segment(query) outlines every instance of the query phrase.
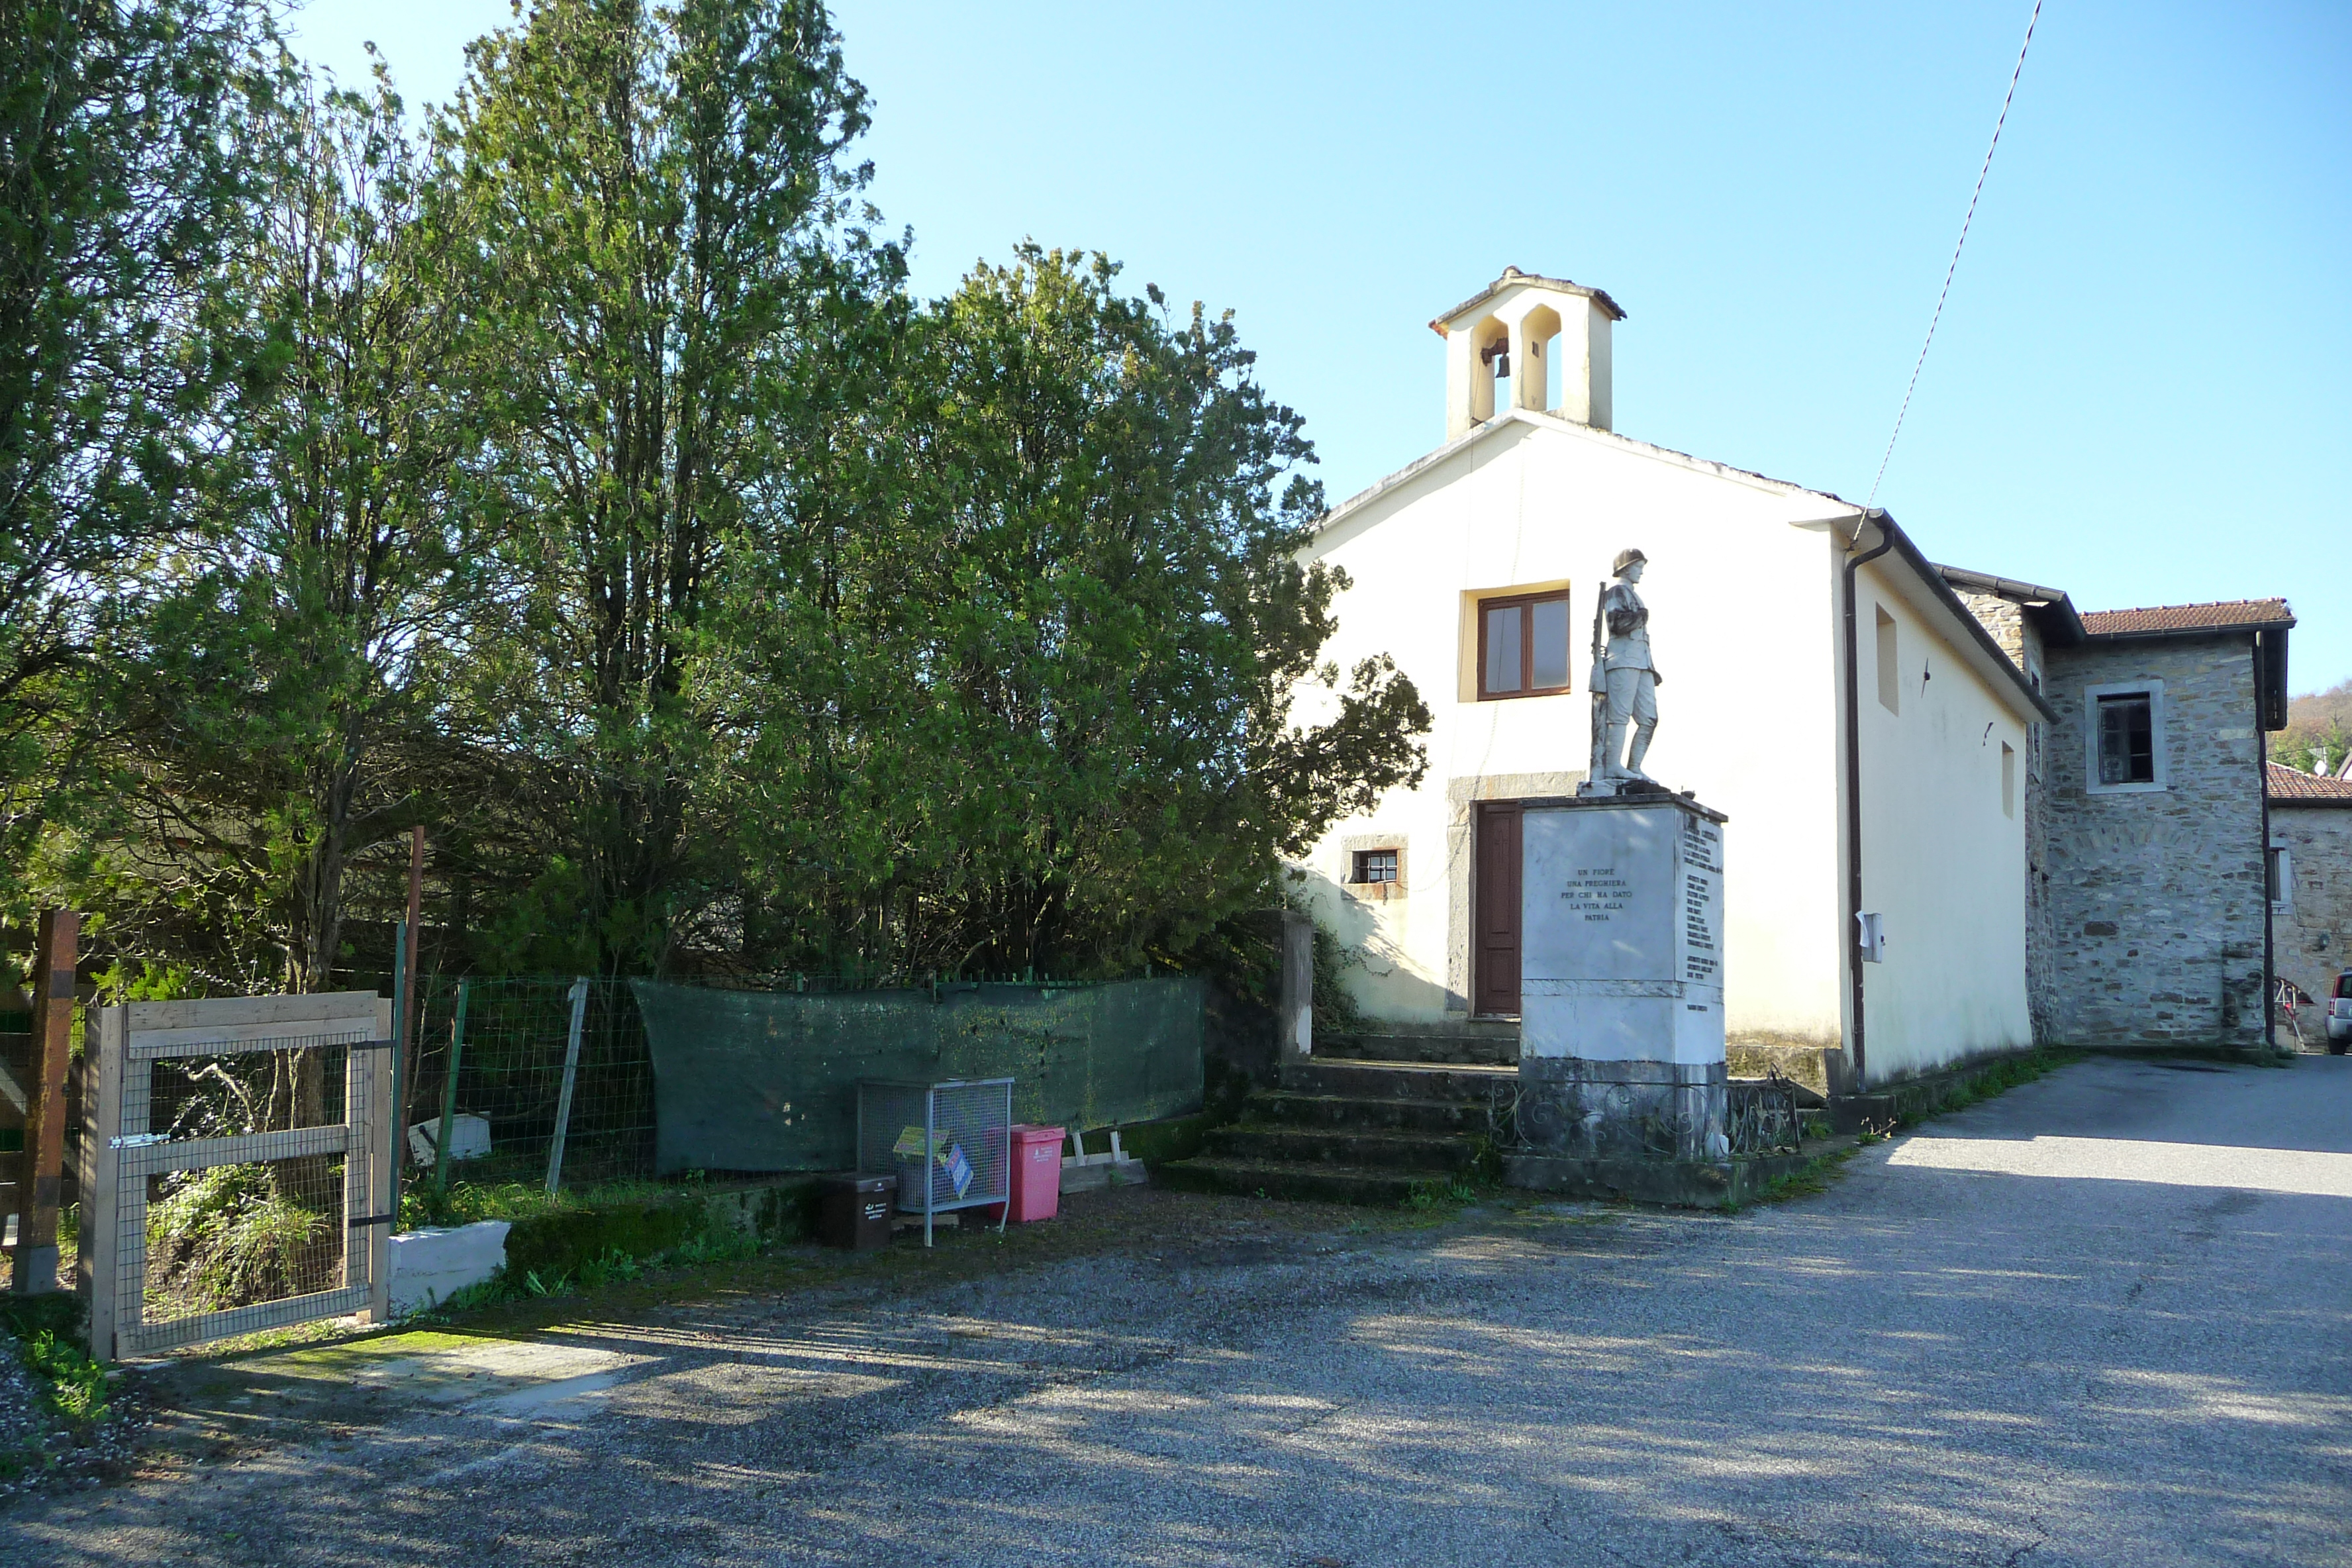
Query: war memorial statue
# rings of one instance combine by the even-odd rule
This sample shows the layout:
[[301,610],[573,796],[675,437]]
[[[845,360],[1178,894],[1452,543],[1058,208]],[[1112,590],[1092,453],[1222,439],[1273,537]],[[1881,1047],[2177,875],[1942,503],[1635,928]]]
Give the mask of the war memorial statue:
[[[1646,556],[1637,548],[1619,552],[1612,567],[1613,581],[1598,595],[1593,633],[1593,663],[1588,683],[1591,698],[1591,758],[1584,795],[1652,794],[1661,788],[1642,769],[1657,725],[1656,687],[1662,683],[1652,653],[1647,627],[1648,612],[1636,589],[1646,565]],[[1633,731],[1630,752],[1625,747],[1628,728]]]
[[1646,563],[1642,551],[1628,549],[1616,555],[1612,581],[1599,593],[1594,622],[1590,774],[1574,797],[1526,802],[1521,826],[1520,1055],[1517,1123],[1525,1152],[1511,1159],[1512,1181],[1542,1190],[1640,1192],[1684,1202],[1691,1192],[1728,1191],[1730,1153],[1723,982],[1724,815],[1652,780],[1642,769],[1657,723],[1655,668],[1639,584]]

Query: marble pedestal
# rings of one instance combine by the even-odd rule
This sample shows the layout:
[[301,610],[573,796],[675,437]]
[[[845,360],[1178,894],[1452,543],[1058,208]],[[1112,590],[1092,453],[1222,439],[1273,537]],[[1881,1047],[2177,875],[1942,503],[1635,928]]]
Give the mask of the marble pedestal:
[[1518,1126],[1523,1143],[1537,1153],[1581,1160],[1718,1160],[1727,1156],[1727,1081],[1722,975],[1724,816],[1683,796],[1642,795],[1528,803],[1523,817],[1520,1095]]

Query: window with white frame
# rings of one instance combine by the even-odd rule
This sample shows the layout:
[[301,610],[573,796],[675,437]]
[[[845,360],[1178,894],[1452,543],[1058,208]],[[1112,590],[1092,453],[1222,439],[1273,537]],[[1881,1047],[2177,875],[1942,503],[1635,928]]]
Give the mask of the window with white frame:
[[2284,915],[2291,913],[2293,906],[2292,862],[2290,851],[2284,844],[2273,840],[2267,848],[2265,867],[2268,897],[2274,914]]
[[2162,791],[2168,787],[2163,686],[2160,681],[2095,684],[2085,689],[2084,710],[2086,748],[2085,790],[2091,794]]

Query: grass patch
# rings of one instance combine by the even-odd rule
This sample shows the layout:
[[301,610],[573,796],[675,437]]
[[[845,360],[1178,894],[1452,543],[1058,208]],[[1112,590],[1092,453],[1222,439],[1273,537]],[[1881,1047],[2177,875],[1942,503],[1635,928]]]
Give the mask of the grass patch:
[[20,1345],[23,1361],[35,1376],[41,1398],[52,1414],[78,1431],[104,1420],[110,1412],[104,1370],[78,1342],[46,1329]]
[[1481,1200],[1488,1194],[1473,1180],[1465,1177],[1448,1178],[1414,1183],[1399,1207],[1405,1212],[1425,1221],[1444,1219]]
[[[1887,1140],[1895,1130],[1913,1128],[1935,1117],[1962,1110],[2086,1058],[2087,1053],[2067,1047],[2039,1047],[1958,1078],[1937,1092],[1907,1098],[1894,1121],[1882,1126],[1863,1125],[1849,1146],[1821,1153],[1744,1199],[1727,1201],[1722,1206],[1725,1213],[1736,1213],[1746,1207],[1780,1203],[1824,1193],[1844,1166],[1862,1149]],[[1817,1122],[1808,1122],[1809,1137],[1822,1130]]]
[[542,1185],[518,1182],[483,1183],[459,1180],[444,1192],[436,1191],[421,1181],[402,1195],[400,1229],[452,1226],[493,1220],[512,1222],[621,1205],[652,1203],[677,1196],[695,1184],[635,1179],[547,1193]]
[[1823,1152],[1805,1162],[1802,1165],[1764,1184],[1747,1199],[1727,1202],[1723,1206],[1726,1213],[1736,1213],[1746,1207],[1781,1203],[1825,1193],[1834,1179],[1842,1173],[1843,1166],[1856,1155],[1863,1142],[1875,1141],[1865,1135],[1853,1145]]
[[751,1234],[713,1232],[693,1237],[679,1245],[640,1257],[612,1247],[570,1271],[502,1268],[485,1280],[464,1289],[404,1321],[408,1324],[448,1323],[477,1310],[515,1302],[560,1298],[598,1291],[614,1285],[633,1283],[656,1271],[750,1260],[762,1250]]
[[1913,1127],[1933,1117],[1964,1110],[2084,1058],[2087,1053],[2068,1047],[2039,1047],[2000,1062],[1961,1079],[1939,1094],[1906,1107],[1897,1118],[1897,1127]]

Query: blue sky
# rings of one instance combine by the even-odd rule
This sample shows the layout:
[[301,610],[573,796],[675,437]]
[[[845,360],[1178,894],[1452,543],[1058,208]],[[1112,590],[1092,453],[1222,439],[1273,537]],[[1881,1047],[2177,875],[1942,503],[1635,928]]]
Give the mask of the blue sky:
[[[1512,265],[1606,288],[1629,313],[1615,334],[1615,425],[1624,434],[1860,500],[1872,488],[2032,4],[1454,7],[1349,5],[846,4],[835,12],[851,69],[874,93],[873,195],[888,228],[913,227],[916,287],[931,296],[1024,237],[1111,254],[1131,282],[1233,311],[1270,391],[1304,414],[1334,501],[1436,446],[1443,436],[1441,344],[1425,322]],[[1937,340],[1878,498],[1935,558],[2064,588],[2085,608],[2284,594],[2298,612],[2292,684],[2300,692],[2352,679],[2352,6],[2048,3]],[[452,94],[467,39],[509,20],[504,0],[314,1],[292,21],[300,52],[352,78],[375,38],[413,102]]]

